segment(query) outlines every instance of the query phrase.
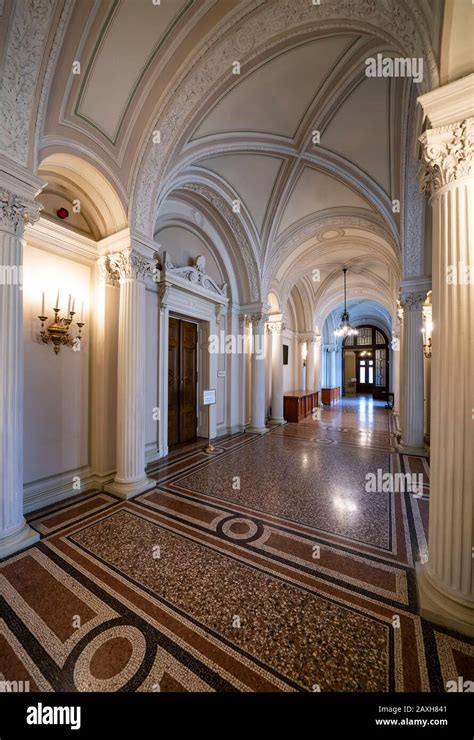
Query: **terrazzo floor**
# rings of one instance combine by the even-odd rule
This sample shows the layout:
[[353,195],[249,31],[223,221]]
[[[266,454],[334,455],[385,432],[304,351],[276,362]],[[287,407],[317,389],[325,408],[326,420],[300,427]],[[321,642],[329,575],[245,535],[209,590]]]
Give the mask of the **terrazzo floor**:
[[[29,681],[31,691],[445,691],[446,682],[462,675],[465,680],[474,680],[474,651],[473,642],[419,618],[414,572],[415,563],[426,556],[429,495],[429,467],[426,460],[395,453],[395,419],[382,405],[367,398],[347,399],[321,411],[320,419],[274,427],[268,435],[238,434],[218,441],[219,452],[211,457],[202,452],[202,441],[180,448],[148,470],[157,483],[157,488],[125,503],[104,492],[92,492],[30,515],[30,523],[43,536],[39,544],[0,563],[0,679]],[[423,495],[366,491],[366,475],[379,472],[422,474]]]

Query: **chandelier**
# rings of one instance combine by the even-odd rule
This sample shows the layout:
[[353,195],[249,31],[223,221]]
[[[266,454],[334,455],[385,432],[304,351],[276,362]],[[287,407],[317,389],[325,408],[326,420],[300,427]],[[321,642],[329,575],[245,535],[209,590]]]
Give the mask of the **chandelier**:
[[347,311],[346,302],[346,276],[347,268],[343,268],[344,280],[344,310],[341,315],[341,321],[334,333],[335,336],[340,336],[344,338],[348,336],[357,335],[358,331],[350,325],[349,314]]

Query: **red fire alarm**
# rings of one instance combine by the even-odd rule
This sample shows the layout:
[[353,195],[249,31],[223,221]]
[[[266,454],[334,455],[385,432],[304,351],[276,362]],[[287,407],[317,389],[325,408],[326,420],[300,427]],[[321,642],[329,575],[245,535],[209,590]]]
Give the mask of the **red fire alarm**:
[[69,215],[69,213],[67,209],[62,207],[57,210],[57,216],[62,219],[66,219]]

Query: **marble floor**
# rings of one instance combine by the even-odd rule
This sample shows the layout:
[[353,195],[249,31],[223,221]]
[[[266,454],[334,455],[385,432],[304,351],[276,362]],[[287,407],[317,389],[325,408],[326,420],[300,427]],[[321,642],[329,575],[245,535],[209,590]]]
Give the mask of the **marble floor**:
[[[0,679],[29,681],[31,690],[69,691],[443,691],[449,679],[474,679],[474,651],[473,642],[419,618],[414,563],[426,556],[429,497],[429,466],[425,459],[396,454],[394,416],[379,403],[365,397],[346,399],[297,424],[273,427],[268,435],[239,434],[219,440],[216,455],[204,454],[201,441],[178,449],[149,469],[157,488],[125,503],[104,492],[92,492],[30,515],[29,523],[41,533],[41,543],[0,563]],[[420,474],[424,484],[418,494],[367,490],[367,475]]]

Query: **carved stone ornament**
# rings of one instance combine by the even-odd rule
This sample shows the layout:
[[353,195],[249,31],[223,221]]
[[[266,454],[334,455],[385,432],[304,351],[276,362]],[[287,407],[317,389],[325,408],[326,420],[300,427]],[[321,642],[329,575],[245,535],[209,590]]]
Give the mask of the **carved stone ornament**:
[[283,333],[283,332],[286,328],[286,324],[284,322],[278,321],[280,322],[269,322],[267,325],[267,330],[269,334],[275,335],[279,335]]
[[413,311],[421,311],[424,303],[426,299],[426,292],[403,292],[400,297],[400,304],[404,310]]
[[201,255],[197,257],[193,265],[180,267],[175,267],[169,258],[165,251],[163,261],[164,265],[163,270],[163,280],[170,276],[175,276],[188,281],[193,284],[198,285],[209,291],[214,293],[223,298],[227,298],[227,285],[226,283],[219,287],[215,280],[205,272],[206,261],[205,257]]
[[268,320],[268,315],[260,312],[252,314],[248,315],[248,319],[253,326],[255,328],[256,328],[260,325],[265,324]]
[[33,201],[26,200],[3,188],[0,192],[0,224],[8,230],[20,236],[22,235],[25,223],[34,224],[39,218],[42,207],[40,204]]
[[249,241],[239,220],[233,212],[231,208],[222,197],[208,186],[200,183],[190,183],[184,185],[183,188],[197,194],[209,202],[223,218],[231,230],[233,234],[245,263],[246,271],[249,280],[250,296],[252,301],[259,301],[259,287],[258,268]]
[[127,279],[144,280],[147,274],[153,271],[155,264],[147,260],[133,249],[126,249],[121,252],[113,253],[102,258],[98,262],[99,272],[101,279],[111,285],[117,286],[122,279]]
[[442,187],[457,180],[474,175],[474,117],[449,125],[425,131],[419,139],[423,146],[423,164],[419,174],[419,180],[422,191],[432,195]]

